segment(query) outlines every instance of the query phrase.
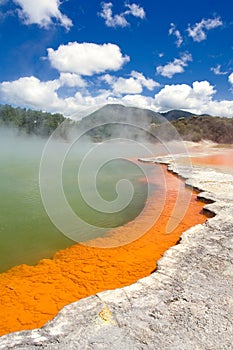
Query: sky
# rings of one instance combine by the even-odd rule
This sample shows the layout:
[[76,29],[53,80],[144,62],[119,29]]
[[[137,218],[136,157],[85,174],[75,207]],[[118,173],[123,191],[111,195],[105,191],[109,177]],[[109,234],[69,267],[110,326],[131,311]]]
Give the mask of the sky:
[[229,0],[199,0],[193,1],[175,0],[113,1],[79,0],[0,0],[0,103],[56,113],[71,117],[89,108],[109,103],[116,103],[150,109],[157,112],[163,112],[174,109],[180,109],[196,113],[233,117],[233,2]]

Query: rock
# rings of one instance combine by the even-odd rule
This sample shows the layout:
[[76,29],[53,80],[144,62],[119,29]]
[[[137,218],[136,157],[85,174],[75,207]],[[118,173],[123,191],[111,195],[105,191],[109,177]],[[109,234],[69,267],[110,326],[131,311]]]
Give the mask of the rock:
[[134,284],[124,288],[103,292],[64,307],[55,318],[40,329],[9,334],[0,338],[0,350],[13,349],[32,350],[36,349],[59,350],[109,349],[126,350],[144,349],[177,350],[223,350],[232,349],[233,339],[233,265],[232,242],[233,226],[233,175],[221,173],[212,169],[194,168],[191,174],[190,169],[184,166],[176,168],[166,157],[158,161],[169,164],[169,170],[174,172],[186,179],[187,184],[201,190],[200,196],[213,202],[206,205],[206,209],[215,213],[215,217],[208,219],[205,224],[195,226],[183,233],[179,244],[169,249],[159,261],[157,271]]

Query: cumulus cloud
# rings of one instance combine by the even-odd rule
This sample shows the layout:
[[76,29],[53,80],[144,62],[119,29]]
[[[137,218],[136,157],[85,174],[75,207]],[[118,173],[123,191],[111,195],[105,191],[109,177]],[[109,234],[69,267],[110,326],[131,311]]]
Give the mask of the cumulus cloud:
[[[43,82],[34,76],[30,77],[24,77],[14,81],[0,83],[0,96],[2,101],[19,106],[33,108],[53,112],[58,112],[70,117],[78,115],[82,115],[82,111],[88,110],[91,107],[97,107],[109,103],[122,103],[127,106],[134,106],[151,109],[157,112],[167,111],[173,109],[183,109],[197,114],[201,114],[205,113],[209,114],[229,117],[233,117],[233,101],[224,100],[220,101],[214,100],[214,96],[216,92],[215,88],[207,81],[195,81],[191,86],[186,84],[166,85],[157,93],[152,97],[135,92],[141,90],[139,80],[131,84],[131,78],[136,79],[131,76],[128,83],[122,82],[122,80],[118,80],[118,84],[122,83],[125,94],[119,94],[111,89],[107,90],[100,90],[93,94],[85,88],[83,90],[82,83],[77,76],[62,73],[60,78],[51,81]],[[71,96],[65,97],[59,96],[57,92],[61,86],[72,86],[77,83],[77,89]],[[103,77],[114,85],[118,78],[107,75]],[[229,77],[229,82],[233,85],[233,72]],[[131,92],[134,88],[134,93]]]
[[126,16],[130,15],[141,19],[145,18],[145,12],[143,8],[136,4],[135,3],[131,4],[125,4],[125,7],[129,9],[119,14],[117,14],[113,15],[113,13],[112,9],[113,5],[111,2],[107,3],[104,2],[100,5],[102,5],[102,10],[99,14],[99,16],[103,18],[105,20],[105,24],[109,27],[125,27],[130,25],[128,21],[126,20]]
[[32,107],[40,109],[47,109],[50,111],[59,111],[59,109],[64,113],[64,100],[60,99],[57,92],[61,87],[77,87],[82,88],[86,87],[87,83],[79,76],[75,74],[67,73],[61,73],[60,77],[57,79],[44,82],[33,76],[20,78],[17,80],[9,82],[8,81],[0,83],[0,93],[1,97],[5,102],[15,104],[15,105],[26,106]]
[[54,103],[56,105],[58,102],[58,97],[55,91],[61,86],[58,80],[51,81],[45,82],[41,82],[37,77],[32,76],[30,77],[23,77],[17,80],[9,82],[4,82],[0,84],[0,90],[2,98],[5,102],[12,103],[18,105],[31,106],[41,108],[43,105],[51,107]]
[[99,77],[99,80],[102,81],[106,82],[107,84],[112,85],[115,80],[114,76],[113,76],[109,74],[105,74],[105,75]]
[[169,35],[173,35],[175,36],[177,40],[176,41],[176,46],[179,47],[182,45],[183,41],[182,35],[181,35],[180,31],[176,29],[176,27],[174,23],[172,23],[170,24]]
[[196,81],[190,86],[186,84],[166,85],[155,97],[155,104],[159,107],[166,110],[173,109],[199,110],[211,101],[213,96],[215,93],[214,87],[210,85],[209,81],[202,81],[200,82]]
[[135,71],[132,71],[129,78],[124,78],[120,77],[116,78],[107,74],[99,79],[103,80],[110,85],[113,91],[113,93],[122,95],[123,94],[138,94],[142,92],[144,87],[151,91],[156,87],[160,85],[160,84],[150,78],[146,78],[143,74]]
[[112,88],[113,86],[113,91],[118,94],[134,94],[141,93],[143,89],[142,90],[142,86],[139,81],[131,77],[127,79],[120,77],[113,83]]
[[202,19],[201,22],[196,23],[191,27],[190,25],[187,30],[188,32],[188,34],[194,41],[199,42],[200,42],[206,39],[208,37],[207,36],[206,32],[210,30],[218,27],[223,25],[223,23],[219,16],[215,18],[211,19],[204,20],[206,19]]
[[120,69],[124,64],[130,60],[128,56],[123,56],[120,49],[117,45],[111,43],[100,45],[92,43],[83,43],[71,42],[66,45],[60,45],[56,51],[51,48],[48,49],[48,58],[52,66],[61,72],[75,73],[79,75],[85,75],[90,76],[97,73],[101,73],[110,70],[115,71]]
[[147,78],[141,73],[134,71],[132,71],[131,74],[132,77],[141,83],[141,85],[145,87],[149,90],[151,91],[156,87],[160,86],[160,84],[152,79],[151,78]]
[[137,94],[135,95],[126,95],[118,101],[126,106],[129,106],[141,108],[150,109],[155,111],[157,110],[154,104],[154,99],[151,97]]
[[173,61],[174,62],[170,62],[163,66],[161,65],[156,68],[157,75],[158,74],[159,74],[165,77],[172,78],[174,74],[181,73],[185,72],[184,71],[184,67],[186,67],[187,66],[189,61],[192,61],[192,57],[191,54],[187,53],[184,53],[181,57],[180,59],[175,58]]
[[61,86],[76,87],[86,87],[87,85],[86,81],[78,75],[74,73],[61,73],[60,76],[59,81],[61,85]]
[[199,114],[203,114],[205,113],[213,115],[220,116],[232,117],[233,115],[232,111],[233,105],[233,101],[227,100],[218,101],[213,99],[216,91],[212,85],[207,81],[195,81],[191,86],[184,84],[171,85],[167,85],[154,96],[154,101],[156,108],[160,111],[164,111],[174,109],[181,109],[189,111],[193,113]]
[[219,64],[215,67],[211,67],[211,72],[212,70],[214,74],[217,75],[225,75],[229,72],[225,71],[221,71],[221,65]]
[[[78,113],[89,109],[89,108],[108,103],[111,99],[111,93],[108,91],[100,91],[93,96],[85,89],[83,89],[83,82],[79,80],[79,77],[68,73],[62,73],[60,78],[44,82],[33,76],[20,78],[14,81],[7,81],[0,83],[0,95],[1,101],[18,106],[42,110],[54,113],[62,113],[64,116],[71,117],[78,114]],[[75,87],[79,86],[73,94],[73,95],[66,97],[60,97],[58,94],[58,90],[62,87]]]
[[48,28],[54,21],[58,22],[62,26],[69,30],[72,25],[73,25],[71,20],[58,9],[61,3],[59,0],[48,0],[50,1],[42,0],[38,0],[34,1],[30,0],[13,0],[16,5],[20,6],[20,9],[18,9],[18,14],[25,24],[36,24],[44,28]]

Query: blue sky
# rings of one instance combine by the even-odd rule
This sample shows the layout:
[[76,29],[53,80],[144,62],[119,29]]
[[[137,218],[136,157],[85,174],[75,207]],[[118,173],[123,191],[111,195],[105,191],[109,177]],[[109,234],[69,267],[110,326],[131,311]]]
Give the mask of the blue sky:
[[124,1],[68,0],[0,0],[0,41],[1,45],[0,58],[0,103],[61,113],[69,117],[91,106],[97,106],[107,103],[117,103],[151,109],[155,111],[166,111],[172,109],[181,109],[193,112],[233,117],[233,2],[228,0],[198,0],[194,2],[167,0]]

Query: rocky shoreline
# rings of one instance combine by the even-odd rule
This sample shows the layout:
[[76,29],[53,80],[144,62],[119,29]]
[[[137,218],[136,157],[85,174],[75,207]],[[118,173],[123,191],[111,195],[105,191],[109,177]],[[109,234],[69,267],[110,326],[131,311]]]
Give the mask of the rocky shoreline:
[[44,349],[68,350],[77,349],[124,349],[197,350],[219,350],[232,349],[233,339],[233,268],[232,264],[233,207],[233,176],[212,168],[190,167],[175,164],[174,157],[153,158],[149,161],[168,164],[168,170],[173,172],[185,179],[187,185],[201,190],[199,197],[211,202],[205,206],[205,209],[215,214],[215,217],[208,219],[205,224],[195,226],[183,233],[179,244],[169,249],[159,261],[157,270],[152,274],[127,287],[110,291],[102,292],[64,307],[54,319],[46,324],[44,328],[8,334],[0,338],[0,349],[21,349],[25,350]]

